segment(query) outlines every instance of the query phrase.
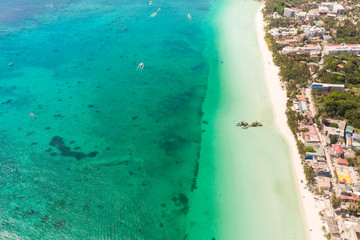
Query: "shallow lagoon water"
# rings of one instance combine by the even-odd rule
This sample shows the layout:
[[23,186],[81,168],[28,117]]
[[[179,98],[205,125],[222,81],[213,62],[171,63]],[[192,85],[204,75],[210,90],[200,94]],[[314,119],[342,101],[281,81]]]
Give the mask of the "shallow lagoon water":
[[[1,3],[0,11],[5,12],[1,17],[0,48],[0,169],[0,237],[5,238],[38,239],[257,239],[265,237],[276,239],[304,239],[303,226],[286,145],[274,126],[271,108],[264,83],[260,58],[257,48],[255,30],[250,31],[259,4],[248,1],[153,1],[152,6],[146,1],[59,0],[33,1],[31,5],[22,0]],[[265,121],[265,127],[244,133],[233,127],[239,119]],[[229,46],[237,46],[227,34],[227,25],[244,32],[244,48],[238,52]],[[226,22],[231,9],[240,9],[235,16],[236,21]],[[145,68],[141,71],[135,69],[142,61]],[[262,177],[253,182],[254,172]],[[28,116],[31,112],[36,115],[35,121]],[[188,12],[193,16],[191,22],[187,17]],[[155,12],[159,13],[153,18],[148,17]],[[274,146],[266,146],[271,140]]]
[[[210,4],[205,1],[196,2],[186,1],[177,2],[155,1],[150,7],[146,1],[103,1],[97,0],[75,1],[34,1],[30,7],[25,0],[1,4],[1,9],[8,13],[8,18],[4,19],[0,31],[1,56],[0,61],[0,108],[1,132],[0,145],[1,167],[0,171],[1,236],[25,239],[59,239],[63,238],[76,239],[181,239],[186,235],[184,220],[189,208],[188,195],[195,189],[196,175],[201,139],[201,107],[206,91],[209,66],[203,51],[207,45],[203,28]],[[145,66],[142,71],[135,71],[141,61]],[[190,22],[186,15],[190,11],[194,17]],[[159,11],[155,18],[148,17],[155,11]],[[29,116],[31,112],[37,116],[33,121]]]

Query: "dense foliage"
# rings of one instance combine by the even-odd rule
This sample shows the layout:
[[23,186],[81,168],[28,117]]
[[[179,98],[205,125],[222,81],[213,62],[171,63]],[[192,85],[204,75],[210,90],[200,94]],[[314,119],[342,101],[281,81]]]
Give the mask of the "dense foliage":
[[360,128],[360,96],[357,96],[342,92],[338,91],[332,91],[328,96],[324,96],[318,99],[319,113],[323,116],[329,118],[335,118],[342,119],[344,118],[348,120],[348,123],[357,128]]
[[323,83],[344,84],[347,86],[356,85],[360,84],[360,59],[356,55],[352,54],[348,54],[342,53],[344,54],[326,56],[324,59],[324,68],[318,72],[318,81]]
[[305,177],[308,182],[312,182],[313,181],[315,176],[314,175],[314,170],[312,166],[304,165],[304,171]]

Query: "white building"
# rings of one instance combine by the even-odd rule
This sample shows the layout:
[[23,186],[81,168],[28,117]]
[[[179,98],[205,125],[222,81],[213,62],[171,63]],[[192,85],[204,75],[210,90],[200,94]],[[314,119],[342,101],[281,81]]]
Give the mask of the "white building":
[[296,8],[285,8],[284,11],[284,16],[289,17],[296,17],[297,13],[298,15],[299,10]]
[[318,9],[313,9],[309,10],[306,16],[306,17],[310,19],[311,18],[319,17],[321,15],[318,13]]
[[305,12],[299,12],[297,15],[298,18],[301,19],[305,19],[307,15],[307,13]]
[[344,7],[340,4],[336,2],[323,2],[319,7],[319,12],[326,12],[324,11],[334,12],[336,14],[340,15],[344,15],[346,12]]
[[340,4],[335,4],[333,10],[335,12],[337,13],[335,14],[341,15],[345,15],[346,13],[345,8]]
[[285,37],[291,35],[293,36],[297,34],[298,29],[294,28],[290,28],[280,27],[278,28],[271,29],[270,31],[269,31],[272,36],[275,37]]
[[323,28],[318,27],[314,26],[302,25],[301,28],[304,32],[304,33],[310,41],[313,37],[323,37],[324,33],[325,33],[325,29]]
[[343,44],[329,44],[324,46],[323,51],[324,55],[328,55],[344,53],[356,54],[360,54],[360,44],[347,44],[341,43]]
[[316,44],[308,44],[310,45],[306,45],[303,47],[290,47],[290,46],[283,48],[282,52],[283,54],[296,53],[315,53],[319,54],[320,52],[320,45]]

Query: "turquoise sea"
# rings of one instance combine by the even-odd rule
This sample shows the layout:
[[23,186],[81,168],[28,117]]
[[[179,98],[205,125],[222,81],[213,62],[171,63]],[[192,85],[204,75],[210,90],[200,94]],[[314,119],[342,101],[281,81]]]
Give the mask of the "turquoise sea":
[[[268,235],[270,239],[305,239],[304,226],[295,188],[287,146],[275,128],[272,118],[271,107],[267,96],[253,22],[259,3],[245,0],[212,1],[208,0],[191,1],[139,0],[16,0],[0,2],[0,157],[0,239],[168,239],[172,240],[255,239]],[[234,22],[241,31],[252,30],[244,35],[245,47],[234,64],[230,64],[232,57],[224,51],[224,46],[229,46],[229,52],[237,53],[224,41],[227,10],[233,6],[240,9]],[[261,117],[267,126],[263,132],[243,133],[234,127],[237,120],[249,120]],[[249,169],[265,175],[253,184],[238,179],[249,180],[253,175]],[[229,75],[236,76],[242,85],[236,95],[232,90],[240,86],[232,86]],[[256,147],[256,143],[273,142],[278,153],[273,155],[273,146]],[[236,63],[239,68],[243,74],[233,73],[230,67]],[[143,69],[136,69],[141,62],[145,65]],[[244,149],[239,154],[233,149]],[[261,172],[257,166],[265,167]]]
[[[0,238],[46,239],[184,239],[186,235],[184,220],[190,206],[188,196],[196,187],[196,178],[201,138],[201,108],[206,91],[209,68],[204,50],[207,45],[205,29],[207,15],[211,6],[209,1],[154,1],[150,6],[148,1],[57,0],[33,1],[18,0],[0,2],[0,11],[7,14],[0,16],[0,103],[0,188]],[[137,65],[144,62],[144,69],[136,71]],[[29,117],[29,113],[35,113],[36,119]],[[154,18],[149,17],[154,11],[158,13]],[[188,12],[193,16],[191,20],[187,17]]]

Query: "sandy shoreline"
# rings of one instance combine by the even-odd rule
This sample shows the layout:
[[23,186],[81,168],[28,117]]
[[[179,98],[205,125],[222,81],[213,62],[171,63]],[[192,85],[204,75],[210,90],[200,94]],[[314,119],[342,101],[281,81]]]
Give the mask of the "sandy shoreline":
[[304,188],[306,182],[301,163],[300,155],[298,153],[295,139],[290,130],[287,124],[287,119],[285,114],[287,101],[286,92],[281,86],[280,80],[278,75],[279,69],[273,62],[271,53],[268,48],[264,39],[265,35],[263,17],[261,11],[261,7],[256,16],[256,23],[258,43],[264,67],[264,73],[274,114],[274,119],[277,127],[287,142],[290,148],[290,152],[299,195],[301,199],[301,203],[307,227],[306,230],[310,239],[315,240],[324,239],[324,234],[321,228],[323,224],[319,215],[320,207],[310,192]]

